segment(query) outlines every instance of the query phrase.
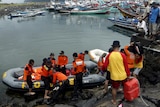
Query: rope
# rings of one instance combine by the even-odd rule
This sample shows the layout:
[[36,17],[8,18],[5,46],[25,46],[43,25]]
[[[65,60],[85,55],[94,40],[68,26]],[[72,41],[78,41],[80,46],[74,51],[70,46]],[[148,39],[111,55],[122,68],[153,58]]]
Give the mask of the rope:
[[[143,103],[148,107],[150,107],[144,100],[141,94],[141,90],[139,89],[139,92],[140,92],[139,96]],[[123,103],[124,100],[125,102],[125,98],[122,98],[117,107],[123,107],[122,103]],[[132,79],[136,77],[131,77],[128,79]],[[138,82],[139,88],[140,88],[140,84],[138,80]]]
[[150,107],[144,100],[141,94],[140,93],[140,98],[144,104],[148,107]]
[[[143,103],[148,107],[150,107],[144,100],[141,94],[141,90],[139,89],[140,90],[140,94],[139,95],[141,96],[139,96]],[[137,78],[139,87],[140,89],[140,84],[138,79]],[[134,78],[136,77],[132,77],[130,78]]]
[[[141,90],[140,89],[139,95],[140,98],[144,104],[148,107],[150,107],[144,100],[141,94]],[[138,79],[137,78],[139,87],[140,88],[140,84]],[[136,77],[132,77],[130,78],[134,78]]]

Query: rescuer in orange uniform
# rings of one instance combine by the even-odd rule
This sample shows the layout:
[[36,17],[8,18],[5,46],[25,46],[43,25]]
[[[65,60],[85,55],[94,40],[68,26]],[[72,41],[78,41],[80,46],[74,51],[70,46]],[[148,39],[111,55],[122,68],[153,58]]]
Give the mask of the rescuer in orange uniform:
[[54,68],[56,68],[57,64],[56,59],[54,57],[54,53],[50,53],[50,57],[48,59],[51,61],[53,69]]
[[44,81],[45,89],[44,98],[46,99],[51,98],[47,95],[49,94],[50,86],[51,78],[53,71],[52,64],[50,60],[46,60],[48,59],[46,58],[43,59],[42,69],[41,76],[41,80]]
[[78,58],[83,60],[84,62],[85,58],[85,55],[88,54],[88,50],[85,50],[85,51],[78,54]]
[[31,74],[34,73],[33,67],[34,63],[34,60],[32,59],[30,59],[28,65],[27,63],[24,69],[24,75],[23,80],[25,81],[25,85],[27,83],[29,87],[29,93],[33,92],[32,91],[32,81]]
[[59,56],[58,57],[57,66],[58,64],[58,71],[62,71],[61,72],[66,75],[66,64],[68,64],[68,58],[65,54],[64,56],[64,51],[61,51]]
[[62,73],[57,71],[58,72],[54,71],[53,70],[53,74],[52,77],[53,75],[53,80],[52,81],[53,85],[57,85],[55,84],[60,83],[61,84],[59,88],[52,96],[51,103],[52,101],[52,103],[56,101],[59,95],[62,94],[62,98],[64,99],[65,97],[66,88],[68,87],[69,81],[67,76]]
[[131,73],[131,75],[134,70],[135,54],[134,55],[135,51],[135,48],[134,43],[135,45],[134,41],[131,40],[129,45],[126,45],[124,48],[124,50],[128,64],[128,68],[130,69]]
[[102,70],[102,67],[105,61],[105,59],[104,59],[106,55],[106,53],[103,53],[101,57],[100,55],[100,57],[97,64],[98,68],[98,70],[97,75],[100,71],[101,73],[102,77],[103,76],[105,72]]
[[77,53],[73,53],[73,55],[74,61],[72,62],[73,68],[75,72],[76,78],[75,76],[74,87],[74,92],[72,100],[77,100],[78,98],[78,90],[81,94],[82,92],[82,82],[83,72],[87,71],[86,70],[86,66],[83,60],[78,58],[76,57],[78,57]]

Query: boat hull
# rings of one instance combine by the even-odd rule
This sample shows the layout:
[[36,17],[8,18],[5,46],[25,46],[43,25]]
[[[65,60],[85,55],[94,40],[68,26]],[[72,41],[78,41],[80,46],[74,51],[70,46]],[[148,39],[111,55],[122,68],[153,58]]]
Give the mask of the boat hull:
[[133,19],[127,20],[120,19],[122,20],[113,18],[108,18],[108,20],[110,20],[114,25],[125,28],[130,29],[136,31],[136,27],[134,26],[138,23],[131,20]]
[[[19,68],[14,68],[10,69],[3,73],[3,75],[2,82],[6,85],[7,85],[9,89],[13,90],[22,91],[28,91],[29,88],[28,87],[23,80],[19,80],[15,75],[16,73],[20,74],[19,76],[21,75],[22,77],[24,68],[22,67],[17,67]],[[83,76],[83,88],[87,88],[93,86],[93,87],[95,86],[102,85],[104,83],[105,79],[104,77],[97,74],[88,74],[87,76],[87,74]],[[34,80],[33,85],[33,90],[36,91],[40,91],[44,90],[44,82],[41,80]],[[69,88],[72,88],[74,85],[74,81],[75,75],[70,75],[68,76],[69,82]],[[86,61],[88,62],[84,62],[86,63],[87,67],[89,70],[94,69],[95,66],[97,66],[94,62],[90,61]],[[70,64],[69,64],[65,67],[68,69],[73,66]],[[34,69],[40,68],[38,67],[34,67]],[[51,87],[53,87],[53,84],[50,84]]]
[[85,15],[92,14],[105,14],[109,11],[105,9],[101,9],[103,10],[100,9],[98,10],[82,10],[84,11],[76,10],[72,10],[71,9],[70,14],[77,14],[84,15],[87,14]]
[[121,13],[125,18],[134,18],[140,16],[135,13],[132,13],[125,10],[118,6],[117,7]]

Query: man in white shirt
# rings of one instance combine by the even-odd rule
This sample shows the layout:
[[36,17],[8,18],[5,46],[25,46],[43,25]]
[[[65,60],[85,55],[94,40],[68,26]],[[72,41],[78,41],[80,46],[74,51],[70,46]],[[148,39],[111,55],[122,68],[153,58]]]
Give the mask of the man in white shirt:
[[139,21],[137,25],[136,26],[137,32],[140,33],[140,36],[144,36],[148,34],[148,30],[146,24],[146,22],[142,19],[144,18],[140,17],[138,19]]

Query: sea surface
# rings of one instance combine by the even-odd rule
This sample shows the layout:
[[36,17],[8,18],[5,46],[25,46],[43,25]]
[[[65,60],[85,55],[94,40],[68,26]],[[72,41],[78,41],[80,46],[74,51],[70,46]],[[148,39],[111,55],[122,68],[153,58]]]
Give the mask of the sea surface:
[[[70,64],[73,60],[72,55],[73,51],[79,53],[85,50],[91,50],[96,48],[108,51],[112,44],[113,40],[119,40],[122,48],[129,43],[130,37],[124,35],[108,28],[114,25],[106,18],[111,17],[115,17],[115,14],[95,15],[77,15],[59,14],[46,12],[44,16],[39,16],[27,18],[18,18],[10,19],[6,16],[0,18],[0,74],[1,76],[0,81],[1,81],[3,72],[11,68],[22,67],[27,63],[30,58],[35,59],[35,65],[41,65],[43,58],[48,57],[51,52],[55,53],[55,59],[58,55],[62,49],[69,58]],[[13,95],[7,95],[7,87],[1,82],[0,83],[0,102],[5,101]],[[88,56],[86,56],[86,60],[90,60]]]

